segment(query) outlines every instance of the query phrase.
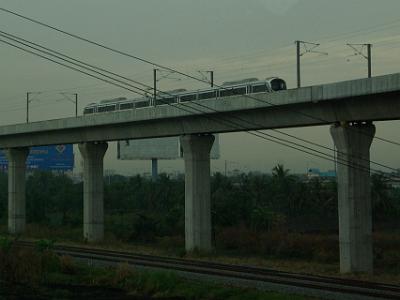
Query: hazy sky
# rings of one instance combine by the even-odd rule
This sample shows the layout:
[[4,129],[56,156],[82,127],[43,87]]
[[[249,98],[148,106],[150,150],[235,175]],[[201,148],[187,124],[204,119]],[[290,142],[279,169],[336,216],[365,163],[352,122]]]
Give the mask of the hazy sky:
[[[366,60],[360,56],[352,56],[353,52],[345,43],[373,43],[373,75],[381,75],[400,71],[399,47],[400,43],[400,2],[396,0],[227,0],[111,0],[0,0],[1,7],[10,9],[147,59],[167,65],[200,77],[196,70],[214,70],[217,84],[227,80],[255,77],[263,78],[275,75],[284,78],[292,89],[295,84],[295,55],[294,39],[322,43],[318,50],[330,53],[326,55],[308,53],[302,57],[303,85],[310,85],[359,78],[366,76]],[[24,53],[0,43],[0,125],[25,122],[25,92],[43,91],[31,104],[30,120],[37,121],[74,115],[73,104],[64,99],[60,91],[79,92],[79,111],[88,103],[111,97],[125,96],[134,97],[127,92]],[[153,67],[106,51],[62,35],[4,13],[0,12],[0,30],[12,33],[89,62],[112,70],[151,85]],[[221,160],[212,163],[213,170],[223,170],[224,160],[228,160],[228,168],[268,171],[277,163],[284,163],[286,167],[298,172],[312,166],[324,169],[332,168],[330,163],[260,139],[245,133],[221,134]],[[375,140],[371,152],[372,160],[395,167],[400,167],[399,147]],[[115,159],[115,145],[111,144],[105,163],[106,168],[128,173],[142,172],[148,168],[149,162],[120,162]],[[288,132],[324,145],[333,146],[328,127],[288,130]],[[377,135],[400,142],[400,122],[377,123]],[[160,89],[205,87],[197,82],[183,78],[179,80],[165,79],[160,82]],[[182,168],[183,162],[160,162],[161,171],[171,171]]]

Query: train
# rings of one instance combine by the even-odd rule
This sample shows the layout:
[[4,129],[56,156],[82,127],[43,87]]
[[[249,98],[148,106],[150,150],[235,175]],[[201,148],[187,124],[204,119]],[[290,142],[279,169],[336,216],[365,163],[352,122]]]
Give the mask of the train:
[[250,78],[234,81],[224,82],[220,87],[205,89],[194,91],[188,91],[185,89],[179,89],[171,91],[158,93],[155,100],[150,96],[132,99],[127,99],[126,97],[122,97],[100,101],[99,103],[91,103],[84,108],[83,114],[85,115],[89,114],[110,112],[119,110],[138,109],[151,106],[172,105],[191,101],[211,99],[217,99],[222,97],[226,97],[240,95],[245,95],[269,92],[276,92],[287,89],[286,82],[282,79],[278,77],[271,77],[264,80],[260,80],[257,78]]

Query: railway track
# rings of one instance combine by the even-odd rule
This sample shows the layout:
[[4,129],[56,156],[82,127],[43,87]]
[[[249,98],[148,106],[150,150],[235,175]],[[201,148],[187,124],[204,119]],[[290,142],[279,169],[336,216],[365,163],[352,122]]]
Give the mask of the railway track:
[[[182,273],[185,277],[210,279],[236,285],[255,287],[260,289],[294,293],[329,299],[400,299],[400,285],[395,285],[331,277],[286,272],[257,267],[237,265],[231,265],[219,263],[148,255],[117,251],[58,245],[54,247],[54,251],[61,255],[68,255],[77,259],[89,260],[93,263],[104,264],[110,264],[127,263],[134,266],[146,268],[170,270]],[[19,241],[16,245],[26,247],[33,247],[35,243],[24,241]]]

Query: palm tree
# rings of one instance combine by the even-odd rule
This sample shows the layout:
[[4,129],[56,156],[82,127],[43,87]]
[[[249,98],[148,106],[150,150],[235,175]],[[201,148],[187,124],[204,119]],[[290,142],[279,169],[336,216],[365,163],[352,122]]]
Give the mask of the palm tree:
[[272,169],[272,174],[273,178],[279,181],[286,181],[284,180],[288,178],[289,171],[290,171],[289,169],[285,169],[283,165],[281,164],[279,164]]
[[297,197],[294,192],[295,184],[295,178],[293,175],[289,175],[289,169],[285,169],[282,164],[279,164],[272,169],[272,187],[275,192],[275,196],[273,202],[275,207],[282,213],[289,215],[295,212],[296,208]]

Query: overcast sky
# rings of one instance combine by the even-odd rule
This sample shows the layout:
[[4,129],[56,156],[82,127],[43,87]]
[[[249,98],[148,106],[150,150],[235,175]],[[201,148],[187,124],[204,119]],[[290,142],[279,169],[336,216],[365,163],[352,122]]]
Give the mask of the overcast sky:
[[[373,43],[373,75],[381,75],[400,71],[399,47],[400,43],[400,2],[396,0],[218,0],[67,0],[0,0],[1,6],[119,49],[200,77],[196,70],[214,70],[217,84],[227,80],[255,77],[263,78],[275,75],[284,78],[292,89],[295,84],[295,53],[294,40],[301,40],[322,43],[318,50],[329,55],[307,53],[302,58],[303,85],[311,85],[365,77],[367,72],[365,59],[344,45],[348,43]],[[22,52],[0,43],[0,125],[25,122],[25,92],[42,91],[31,104],[30,120],[36,121],[71,116],[75,113],[73,104],[64,99],[58,92],[79,92],[80,112],[86,104],[108,98],[122,96],[134,97],[135,95]],[[284,163],[287,168],[299,173],[312,166],[327,169],[333,168],[330,163],[260,139],[245,133],[221,134],[221,159],[212,163],[213,170],[223,170],[224,162],[228,160],[228,169],[258,170],[268,172],[276,163]],[[153,67],[106,51],[62,35],[4,13],[0,12],[0,30],[12,33],[151,85]],[[400,166],[399,147],[375,140],[371,152],[371,159],[396,168]],[[118,162],[115,157],[115,145],[111,144],[104,167],[128,174],[146,171],[150,162]],[[332,147],[332,142],[328,127],[287,130],[292,134]],[[400,141],[400,122],[377,123],[377,135],[391,140]],[[165,79],[160,82],[160,89],[182,88],[193,89],[205,86],[197,82],[181,78],[181,80]],[[170,172],[182,168],[183,162],[160,162],[161,171]]]

